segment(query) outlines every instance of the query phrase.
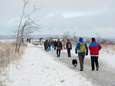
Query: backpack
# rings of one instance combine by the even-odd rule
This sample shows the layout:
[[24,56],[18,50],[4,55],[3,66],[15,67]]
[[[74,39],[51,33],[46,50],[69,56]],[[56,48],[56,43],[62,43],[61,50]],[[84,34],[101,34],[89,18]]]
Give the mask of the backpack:
[[86,47],[85,43],[80,43],[80,52],[86,52]]
[[67,44],[68,48],[71,48],[72,47],[70,42],[68,42],[68,46]]

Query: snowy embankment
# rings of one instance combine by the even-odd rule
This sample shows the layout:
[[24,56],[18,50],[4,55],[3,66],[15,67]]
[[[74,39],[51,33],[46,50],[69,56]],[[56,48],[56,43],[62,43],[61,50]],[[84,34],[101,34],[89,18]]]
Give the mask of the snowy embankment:
[[115,69],[115,45],[110,45],[108,46],[103,48],[100,53],[100,60],[107,64],[108,66]]
[[27,48],[22,60],[20,60],[20,62],[16,64],[17,63],[9,65],[9,83],[8,81],[7,86],[94,86],[91,82],[86,79],[88,78],[83,77],[79,72],[72,70],[66,66],[61,64],[60,64],[52,58],[56,58],[56,57],[52,55],[52,56],[50,55],[44,51],[43,50],[41,46],[36,46],[29,45]]

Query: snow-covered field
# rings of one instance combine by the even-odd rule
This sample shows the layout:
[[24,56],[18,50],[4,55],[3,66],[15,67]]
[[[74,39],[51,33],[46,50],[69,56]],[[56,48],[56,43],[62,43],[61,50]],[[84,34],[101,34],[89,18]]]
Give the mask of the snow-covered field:
[[[74,49],[72,53],[73,53],[71,58],[67,58],[67,55],[65,50],[63,50],[60,58],[57,58],[55,54],[55,51],[47,52],[44,51],[42,46],[36,46],[29,44],[22,59],[17,63],[15,63],[15,62],[9,65],[8,70],[8,81],[6,81],[7,85],[8,86],[115,86],[115,71],[114,73],[115,64],[114,53],[111,54],[111,53],[108,54],[106,49],[103,49],[101,52],[99,62],[100,60],[100,70],[98,71],[91,71],[90,63],[86,62],[85,65],[85,70],[82,72],[79,71],[79,64],[76,69],[72,66],[71,61],[73,57],[74,58],[77,58],[77,55],[74,54]],[[87,56],[86,58],[87,62],[89,60],[89,56]]]

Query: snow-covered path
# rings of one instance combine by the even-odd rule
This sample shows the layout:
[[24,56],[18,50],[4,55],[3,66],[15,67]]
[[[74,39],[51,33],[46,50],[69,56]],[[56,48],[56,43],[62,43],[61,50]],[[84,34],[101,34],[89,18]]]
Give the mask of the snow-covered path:
[[83,77],[81,73],[74,70],[72,70],[65,65],[62,65],[60,61],[59,62],[54,60],[55,56],[51,56],[50,53],[45,53],[47,52],[43,51],[42,47],[38,46],[37,47],[35,46],[30,45],[26,50],[25,55],[24,55],[22,60],[20,60],[20,62],[16,64],[11,64],[9,67],[9,83],[8,81],[7,86],[94,86],[94,84],[92,85],[91,81],[84,77]]
[[100,70],[98,71],[93,71],[92,73],[90,65],[91,64],[85,63],[85,70],[82,72],[79,71],[79,66],[78,64],[77,68],[74,68],[71,63],[73,57],[74,58],[76,58],[76,56],[73,52],[72,57],[72,58],[67,58],[67,54],[65,50],[63,51],[62,52],[61,57],[59,58],[56,57],[55,51],[47,52],[45,52],[41,46],[37,46],[29,45],[26,50],[22,60],[21,59],[19,63],[16,63],[9,65],[9,71],[7,75],[8,75],[9,79],[7,83],[7,86],[115,86],[115,70],[110,68],[102,62],[100,64]]
[[[90,63],[85,61],[86,62],[84,66],[84,71],[79,73],[81,74],[79,75],[81,75],[86,78],[86,79],[90,81],[95,85],[95,84],[99,86],[115,86],[115,69],[111,68],[113,67],[108,67],[111,65],[107,65],[104,61],[101,61],[103,58],[101,58],[100,62],[99,60],[100,64],[100,70],[98,71],[91,71],[91,68]],[[79,63],[77,68],[77,70],[76,68],[75,70],[71,64],[72,59],[71,58],[67,58],[67,54],[65,50],[63,51],[62,51],[60,59],[55,58],[55,60],[60,62],[65,65],[69,68],[78,72],[79,72]],[[55,52],[53,50],[51,53],[50,51],[50,55],[54,57],[56,56]],[[107,58],[105,51],[100,52],[103,53],[100,55],[105,57],[104,58]],[[74,58],[78,59],[77,56],[78,55],[75,55],[72,51],[72,58]],[[89,58],[85,57],[87,58],[84,60],[88,60],[89,62]],[[108,54],[109,58],[111,55],[109,56]],[[113,62],[115,61],[110,61]]]

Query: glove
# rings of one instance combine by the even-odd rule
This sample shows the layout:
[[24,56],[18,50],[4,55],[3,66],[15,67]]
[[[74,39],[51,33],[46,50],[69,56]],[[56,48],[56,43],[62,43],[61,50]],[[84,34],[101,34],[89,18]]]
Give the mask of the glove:
[[75,53],[77,54],[77,49],[75,49]]

